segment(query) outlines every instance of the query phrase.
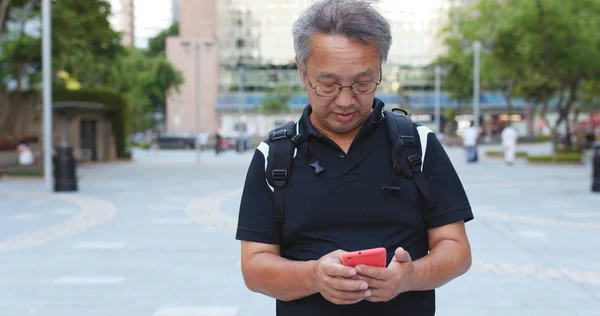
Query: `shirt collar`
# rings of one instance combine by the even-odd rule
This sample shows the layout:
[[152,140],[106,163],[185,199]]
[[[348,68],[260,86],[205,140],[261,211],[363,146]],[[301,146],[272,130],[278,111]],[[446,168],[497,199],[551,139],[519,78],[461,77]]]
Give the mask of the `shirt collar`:
[[[312,112],[312,108],[310,104],[304,108],[303,113],[301,117],[298,122],[298,133],[303,136],[307,138],[313,136],[321,136],[321,133],[315,128],[310,119],[310,116]],[[370,128],[382,122],[383,120],[383,116],[382,112],[385,105],[379,98],[375,98],[372,106],[373,110],[368,119],[366,120],[365,125]]]

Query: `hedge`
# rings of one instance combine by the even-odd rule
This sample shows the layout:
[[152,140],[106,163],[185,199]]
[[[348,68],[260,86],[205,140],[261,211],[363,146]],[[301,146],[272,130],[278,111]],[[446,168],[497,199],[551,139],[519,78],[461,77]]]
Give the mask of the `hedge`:
[[[484,154],[488,157],[504,157],[504,151],[488,151]],[[526,151],[517,151],[516,153],[516,157],[521,158],[527,158],[528,155]]]
[[573,163],[580,164],[582,161],[582,155],[579,153],[569,153],[565,154],[558,154],[555,156],[550,155],[536,156],[528,156],[528,162],[535,163]]
[[126,142],[127,136],[127,132],[126,128],[129,120],[128,104],[125,98],[117,92],[109,89],[89,88],[85,88],[77,90],[70,90],[55,87],[53,90],[53,102],[63,102],[72,101],[101,103],[108,111],[107,117],[111,124],[113,136],[115,140],[116,153],[118,158],[128,158],[131,156],[127,151],[127,146]]

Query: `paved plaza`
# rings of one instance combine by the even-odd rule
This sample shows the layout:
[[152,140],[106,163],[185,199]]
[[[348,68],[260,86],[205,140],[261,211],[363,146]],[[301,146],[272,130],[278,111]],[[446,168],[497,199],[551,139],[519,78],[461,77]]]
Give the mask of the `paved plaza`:
[[[238,154],[229,151],[216,158],[213,152],[202,153],[200,164],[195,164],[195,154],[190,151],[164,151],[156,153],[136,149],[134,161],[80,166],[80,189],[77,193],[51,194],[44,191],[43,181],[36,179],[0,179],[0,316],[42,315],[47,316],[201,316],[267,316],[275,314],[274,300],[246,290],[240,271],[239,244],[234,237],[242,185],[252,153]],[[447,316],[526,315],[600,315],[600,194],[591,193],[591,165],[550,167],[527,165],[522,159],[509,168],[501,159],[483,158],[478,164],[466,165],[462,148],[447,148],[465,186],[475,214],[475,220],[466,225],[473,251],[473,267],[466,275],[437,290],[437,315]],[[523,148],[531,152],[547,152],[548,145],[531,145]]]

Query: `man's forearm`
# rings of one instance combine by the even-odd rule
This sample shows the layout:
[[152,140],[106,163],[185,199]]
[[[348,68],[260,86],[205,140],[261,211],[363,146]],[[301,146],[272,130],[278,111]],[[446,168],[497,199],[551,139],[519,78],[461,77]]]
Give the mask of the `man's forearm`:
[[455,278],[465,273],[470,268],[471,262],[471,254],[470,247],[468,242],[460,242],[453,240],[443,240],[438,243],[427,255],[413,262],[416,275],[416,282],[413,287],[413,291],[424,291],[437,288],[445,284]]
[[261,253],[255,255],[248,263],[248,267],[244,267],[244,278],[247,286],[250,290],[264,294],[283,301],[289,301],[298,299],[318,293],[318,292],[313,286],[313,268],[317,261],[292,261],[270,253]]

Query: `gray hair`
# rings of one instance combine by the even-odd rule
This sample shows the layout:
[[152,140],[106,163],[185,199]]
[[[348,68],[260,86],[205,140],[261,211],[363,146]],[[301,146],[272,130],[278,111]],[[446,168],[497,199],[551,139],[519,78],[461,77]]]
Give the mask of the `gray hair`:
[[294,24],[292,30],[295,52],[303,71],[306,71],[306,61],[310,56],[311,38],[318,33],[332,35],[341,35],[360,42],[366,45],[375,44],[379,51],[382,64],[386,61],[392,40],[389,22],[371,6],[374,0],[324,0],[313,4],[302,13]]

